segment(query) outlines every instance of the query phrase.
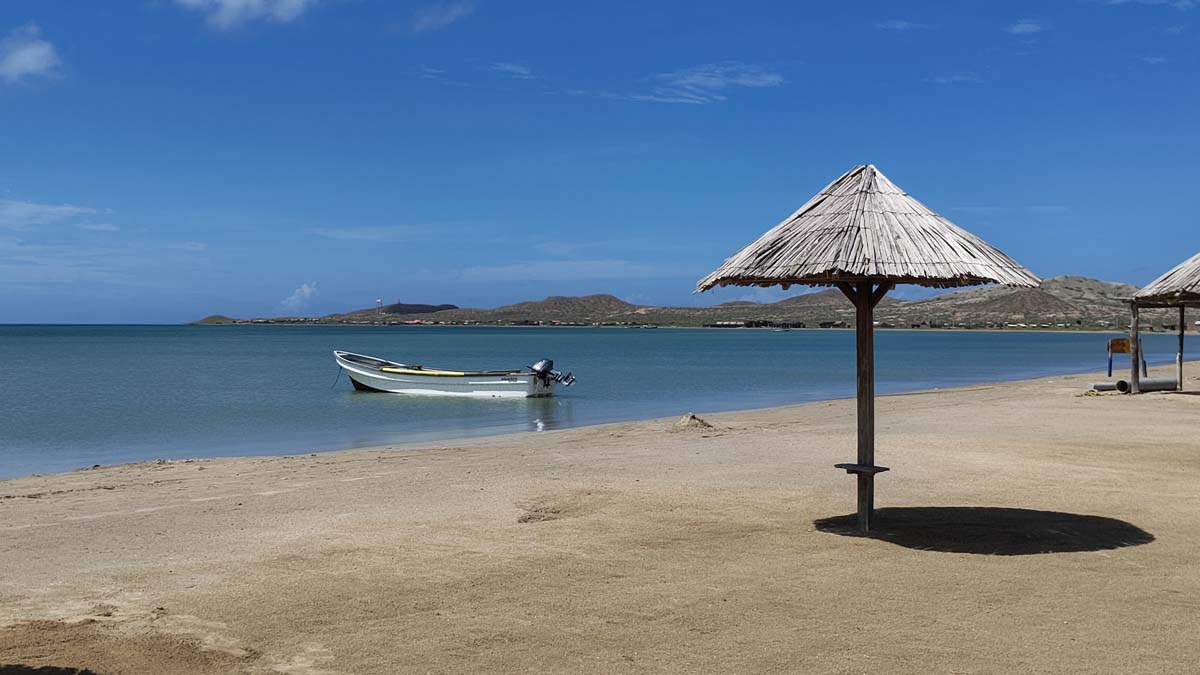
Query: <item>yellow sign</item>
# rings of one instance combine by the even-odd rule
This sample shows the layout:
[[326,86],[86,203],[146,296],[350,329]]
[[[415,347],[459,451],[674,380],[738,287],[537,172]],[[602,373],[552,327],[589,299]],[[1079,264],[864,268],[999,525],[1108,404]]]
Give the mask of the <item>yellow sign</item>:
[[1108,340],[1108,350],[1110,354],[1123,354],[1130,353],[1130,338],[1113,338]]

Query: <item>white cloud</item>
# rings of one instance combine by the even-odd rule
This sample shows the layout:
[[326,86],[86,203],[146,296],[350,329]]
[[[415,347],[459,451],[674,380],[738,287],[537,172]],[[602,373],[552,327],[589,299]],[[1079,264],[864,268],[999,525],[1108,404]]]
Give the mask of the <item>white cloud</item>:
[[531,69],[526,66],[518,64],[505,62],[500,62],[489,65],[487,70],[494,72],[505,74],[515,79],[535,79],[538,77],[532,73]]
[[0,200],[0,228],[7,228],[17,230],[21,230],[40,225],[49,225],[61,223],[78,217],[102,213],[102,211],[92,208],[63,204],[59,205],[41,204],[32,202],[11,200]]
[[458,277],[463,281],[476,282],[559,281],[572,281],[606,279],[658,278],[669,277],[689,277],[694,275],[694,270],[680,270],[642,264],[624,260],[534,260],[534,261],[492,266],[476,266],[463,269]]
[[1159,65],[1166,63],[1167,59],[1161,56],[1141,56],[1140,59],[1144,62],[1151,65]]
[[0,43],[0,78],[10,83],[15,83],[26,77],[51,74],[60,63],[55,47],[49,42],[41,38],[40,30],[34,23],[11,31]]
[[412,21],[412,29],[416,32],[423,32],[441,29],[471,15],[474,11],[474,4],[460,0],[453,2],[441,2],[421,9],[414,13]]
[[786,83],[785,78],[760,66],[748,65],[734,60],[699,66],[656,75],[650,79],[658,84],[649,93],[609,96],[626,99],[651,102],[689,104],[697,105],[727,100],[726,92],[733,88],[755,88],[776,87]]
[[1026,36],[1030,36],[1047,30],[1047,26],[1041,22],[1033,19],[1022,19],[1006,27],[1005,31],[1013,35]]
[[348,241],[394,242],[409,241],[418,231],[431,229],[412,226],[382,226],[378,227],[317,228],[309,228],[308,233],[327,238]]
[[120,230],[117,226],[110,223],[82,223],[77,226],[81,229],[98,232],[114,232]]
[[291,295],[284,299],[281,303],[281,308],[287,312],[297,312],[302,310],[308,306],[312,299],[317,293],[317,282],[305,283],[295,289]]
[[896,20],[894,19],[875,23],[875,27],[882,30],[904,31],[926,29],[931,27],[927,24],[917,23],[904,20]]
[[219,29],[226,30],[232,29],[252,20],[263,19],[283,23],[295,20],[311,7],[316,4],[318,0],[176,0],[177,4],[187,8],[205,13],[209,24]]
[[1179,35],[1185,30],[1186,26],[1184,25],[1172,25],[1174,26],[1169,26],[1166,30],[1167,33],[1173,35]]

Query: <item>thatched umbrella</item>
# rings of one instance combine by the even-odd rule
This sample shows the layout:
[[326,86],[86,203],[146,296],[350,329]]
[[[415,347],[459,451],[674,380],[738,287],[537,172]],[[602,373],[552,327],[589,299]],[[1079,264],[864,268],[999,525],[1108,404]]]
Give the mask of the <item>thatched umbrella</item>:
[[1140,392],[1140,376],[1136,365],[1140,357],[1139,328],[1139,309],[1157,307],[1178,307],[1179,313],[1176,390],[1183,390],[1183,360],[1186,314],[1186,307],[1200,307],[1200,253],[1175,267],[1135,293],[1130,303],[1131,311],[1131,347],[1134,366],[1131,376],[1131,393]]
[[1040,279],[996,249],[937,214],[901,190],[872,165],[854,167],[807,202],[803,207],[732,257],[697,284],[697,292],[725,285],[789,287],[795,284],[838,287],[856,307],[858,448],[857,463],[834,465],[858,476],[858,525],[868,532],[873,508],[873,475],[888,469],[874,464],[873,308],[897,283],[946,288],[995,283],[1025,287],[1038,286]]

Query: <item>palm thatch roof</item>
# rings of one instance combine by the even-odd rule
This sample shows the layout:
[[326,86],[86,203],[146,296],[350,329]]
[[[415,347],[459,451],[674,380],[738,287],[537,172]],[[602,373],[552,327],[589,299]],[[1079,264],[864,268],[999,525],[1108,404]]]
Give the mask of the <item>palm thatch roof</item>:
[[843,282],[862,282],[909,284],[944,288],[993,283],[1029,287],[1037,286],[1041,280],[1000,251],[942,217],[897,187],[872,165],[854,167],[813,197],[799,210],[732,257],[697,284],[697,292],[724,285],[761,286],[802,284],[827,286]]
[[1174,306],[1200,306],[1200,252],[1161,276],[1134,294],[1133,299],[1142,305],[1164,304]]

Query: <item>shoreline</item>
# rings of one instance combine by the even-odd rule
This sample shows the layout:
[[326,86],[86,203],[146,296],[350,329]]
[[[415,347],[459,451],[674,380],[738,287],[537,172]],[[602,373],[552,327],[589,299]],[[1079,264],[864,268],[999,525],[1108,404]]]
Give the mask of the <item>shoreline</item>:
[[[647,330],[652,329],[777,332],[782,329],[767,327],[728,327],[658,324],[614,325],[524,325],[502,324],[414,324],[271,322],[262,323],[240,322],[232,324],[204,324],[196,323],[174,324],[5,324],[10,325],[128,325],[206,327],[264,327],[269,326],[388,328],[413,329],[442,328],[577,329]],[[1113,328],[1073,328],[1069,329],[1047,328],[979,328],[957,327],[924,328],[876,327],[876,332],[907,332],[920,333],[943,332],[984,333],[1097,334],[1128,335],[1128,332]],[[813,331],[818,332],[854,332],[854,327],[822,327],[786,328],[785,332]],[[1151,334],[1177,335],[1177,331],[1158,330],[1147,328],[1142,331],[1142,335]],[[1200,335],[1200,331],[1193,329],[1184,333]]]

